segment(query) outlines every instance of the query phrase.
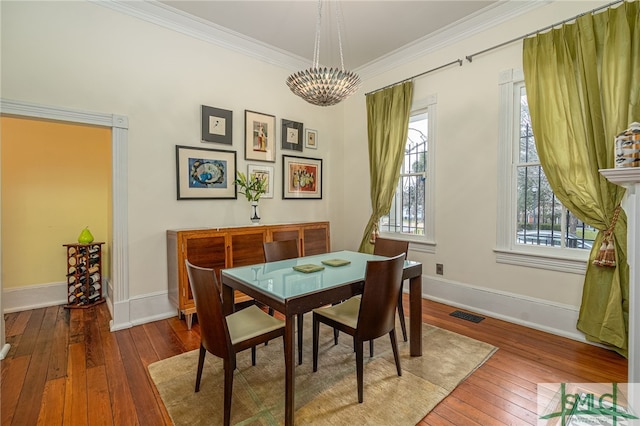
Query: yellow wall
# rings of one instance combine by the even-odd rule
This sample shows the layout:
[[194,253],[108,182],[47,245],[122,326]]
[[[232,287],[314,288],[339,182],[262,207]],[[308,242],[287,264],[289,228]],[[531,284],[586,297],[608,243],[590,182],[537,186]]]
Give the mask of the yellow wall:
[[[0,122],[2,218],[2,287],[6,289],[66,281],[66,252],[62,244],[77,242],[77,238],[84,227],[88,226],[96,241],[110,242],[111,192],[111,129],[92,126],[73,125],[49,121],[6,117],[2,117]],[[108,261],[110,244],[105,244],[103,258]],[[103,264],[103,270],[108,276],[109,264]]]

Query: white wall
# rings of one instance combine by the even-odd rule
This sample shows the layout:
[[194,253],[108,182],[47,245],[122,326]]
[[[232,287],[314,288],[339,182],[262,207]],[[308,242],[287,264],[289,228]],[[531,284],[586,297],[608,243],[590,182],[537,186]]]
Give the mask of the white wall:
[[[284,83],[289,71],[88,2],[2,2],[2,98],[89,111],[120,114],[129,118],[128,155],[129,277],[131,298],[164,292],[167,287],[165,229],[248,224],[248,205],[242,200],[176,201],[175,185],[175,144],[224,149],[228,146],[200,143],[200,104],[234,110],[234,144],[240,170],[244,170],[244,109],[276,115],[278,126],[282,118],[292,119],[319,131],[319,149],[302,155],[324,159],[324,198],[320,201],[281,201],[281,155],[295,152],[277,150],[275,198],[261,202],[261,215],[268,222],[331,220],[333,249],[357,249],[370,212],[365,93],[591,9],[604,2],[563,1],[550,4],[463,41],[425,53],[412,62],[367,79],[359,93],[336,108],[312,107],[291,94]],[[497,191],[498,75],[503,70],[521,67],[521,42],[477,57],[460,67],[454,66],[416,79],[414,97],[416,101],[437,94],[436,254],[413,252],[411,257],[424,263],[424,294],[526,323],[554,329],[538,315],[546,309],[563,311],[570,329],[581,299],[582,276],[495,263]],[[445,276],[435,276],[435,262],[445,264]]]
[[[129,294],[132,298],[167,290],[165,230],[169,229],[250,224],[248,203],[244,200],[176,200],[175,145],[237,150],[237,169],[247,171],[244,156],[244,109],[276,115],[278,128],[282,118],[301,122],[319,132],[319,149],[300,152],[279,150],[279,127],[277,157],[274,199],[263,199],[260,208],[264,223],[277,223],[295,221],[328,220],[337,224],[342,208],[330,194],[341,194],[341,179],[335,170],[342,170],[342,107],[324,108],[313,107],[292,94],[284,84],[288,71],[88,2],[2,2],[2,98],[80,110],[120,114],[129,118],[128,152],[129,260]],[[281,200],[282,154],[307,156],[324,159],[324,196],[322,200]],[[200,108],[203,104],[233,111],[233,146],[200,142]],[[341,239],[334,236],[336,246]]]
[[[429,95],[437,95],[436,150],[436,244],[435,255],[413,251],[409,257],[424,263],[423,293],[428,297],[546,329],[562,328],[561,334],[576,336],[575,321],[581,299],[583,275],[551,271],[496,263],[494,249],[496,245],[498,125],[499,92],[498,79],[500,71],[522,68],[522,41],[473,58],[471,63],[465,60],[466,56],[590,10],[605,3],[572,1],[551,3],[473,37],[425,54],[412,62],[366,80],[362,92],[368,92],[458,59],[464,59],[463,66],[454,65],[415,79],[414,101],[424,100]],[[365,99],[359,98],[346,104],[345,123],[354,123],[345,127],[344,140],[360,142],[346,144],[346,158],[361,158],[367,156],[366,131]],[[365,223],[371,212],[368,193],[353,184],[345,189],[344,204],[350,213],[345,231],[348,248],[356,248],[362,234],[360,223]],[[366,176],[363,186],[368,187],[368,163],[353,161],[344,175]],[[444,276],[435,275],[435,263],[444,263]]]

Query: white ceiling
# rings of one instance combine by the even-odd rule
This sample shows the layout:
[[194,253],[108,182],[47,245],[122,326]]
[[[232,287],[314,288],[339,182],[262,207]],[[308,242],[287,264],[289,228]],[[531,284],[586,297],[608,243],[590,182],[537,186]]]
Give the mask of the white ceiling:
[[[341,22],[345,68],[357,69],[380,59],[393,52],[399,51],[451,27],[463,25],[468,20],[490,10],[506,0],[472,1],[452,0],[415,0],[411,1],[395,0],[376,1],[358,0],[342,0],[340,4],[342,14],[336,14],[335,2],[323,3],[320,60],[321,65],[338,67],[340,59],[337,37],[337,21]],[[312,62],[319,3],[315,0],[261,1],[250,0],[218,1],[169,0],[160,2],[164,8],[175,11],[184,16],[194,17],[203,23],[210,24],[241,38],[259,42],[287,54]]]

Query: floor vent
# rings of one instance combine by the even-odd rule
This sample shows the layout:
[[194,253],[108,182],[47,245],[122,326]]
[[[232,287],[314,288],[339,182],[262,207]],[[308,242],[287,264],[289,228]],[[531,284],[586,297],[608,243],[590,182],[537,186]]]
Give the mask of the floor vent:
[[486,318],[480,316],[469,313],[457,310],[449,314],[451,316],[459,318],[476,323],[478,323],[484,319]]

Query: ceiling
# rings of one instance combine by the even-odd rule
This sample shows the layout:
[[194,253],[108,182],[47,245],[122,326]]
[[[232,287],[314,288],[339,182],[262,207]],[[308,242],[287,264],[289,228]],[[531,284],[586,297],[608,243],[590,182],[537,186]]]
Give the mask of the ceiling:
[[[504,1],[420,0],[407,1],[395,0],[376,1],[356,0],[342,0],[337,10],[336,3],[323,1],[319,64],[327,66],[340,66],[337,32],[337,23],[341,22],[344,64],[347,69],[357,69],[418,42],[450,27],[463,24],[467,20],[491,9]],[[160,2],[164,8],[215,26],[235,36],[260,43],[289,55],[295,56],[311,63],[314,52],[314,44],[318,14],[318,3],[314,0],[265,1],[169,0]]]

